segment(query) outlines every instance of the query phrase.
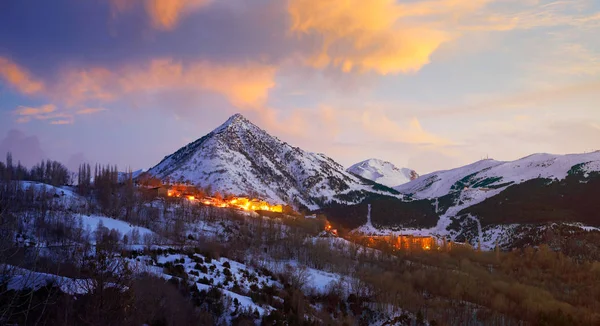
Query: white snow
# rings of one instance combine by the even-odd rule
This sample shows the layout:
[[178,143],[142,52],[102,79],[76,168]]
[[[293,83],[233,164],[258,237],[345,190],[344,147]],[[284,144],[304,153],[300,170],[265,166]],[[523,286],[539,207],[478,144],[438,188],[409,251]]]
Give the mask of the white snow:
[[418,176],[415,171],[407,168],[399,168],[389,162],[377,159],[369,159],[353,165],[347,169],[347,171],[386,186],[391,187],[395,187],[410,182],[414,172],[414,176]]
[[[163,178],[167,177],[175,181],[190,181],[196,185],[204,187],[210,185],[212,190],[235,195],[256,195],[273,203],[301,204],[312,210],[320,208],[315,199],[324,197],[326,201],[332,201],[334,196],[359,191],[392,195],[382,190],[377,190],[354,175],[345,171],[343,167],[323,154],[311,153],[292,146],[270,135],[238,114],[233,116],[225,123],[204,137],[180,149],[149,170],[150,174]],[[349,187],[341,192],[335,189],[340,182]],[[263,172],[268,170],[268,176]]]
[[36,272],[14,266],[6,265],[1,265],[0,268],[3,272],[0,279],[7,280],[7,290],[16,290],[31,289],[36,290],[51,283],[52,283],[59,287],[64,292],[70,294],[84,294],[93,289],[94,282],[89,279],[75,279],[51,274]]
[[37,196],[38,196],[45,192],[46,194],[54,196],[53,201],[57,203],[66,208],[73,207],[83,207],[87,204],[85,198],[77,194],[69,187],[58,187],[43,183],[30,181],[20,181],[20,186],[24,191],[28,190],[32,188]]
[[381,232],[372,225],[371,216],[371,204],[368,204],[368,208],[367,219],[367,223],[352,231],[364,234],[369,234],[373,235],[374,234],[379,234],[377,233]]
[[95,215],[87,215],[79,214],[75,216],[81,218],[82,222],[82,227],[85,229],[89,228],[92,232],[96,230],[100,222],[107,228],[110,230],[114,230],[118,231],[122,236],[126,235],[130,236],[133,230],[138,230],[141,239],[146,235],[151,235],[154,233],[152,231],[146,228],[132,225],[124,221],[118,220],[111,218],[103,216]]
[[516,184],[536,178],[563,180],[574,165],[583,164],[583,172],[600,171],[600,151],[590,153],[561,155],[545,154],[534,154],[515,161],[505,162],[496,161],[491,159],[482,160],[466,166],[450,170],[434,172],[423,176],[413,181],[394,188],[404,194],[413,194],[414,198],[419,199],[441,197],[451,192],[451,187],[467,176],[471,176],[467,186],[472,185],[483,180],[488,180],[487,186],[505,188],[510,184]]
[[[270,307],[266,309],[254,303],[250,297],[241,295],[228,290],[220,289],[224,295],[232,299],[237,299],[240,304],[241,308],[249,309],[252,311],[257,310],[262,317],[265,313],[274,309]],[[196,283],[198,290],[202,291],[202,290],[206,291],[210,291],[211,286],[204,284]]]
[[405,194],[413,194],[416,199],[434,198],[443,196],[450,192],[452,186],[460,180],[469,175],[503,163],[501,162],[489,159],[485,159],[456,169],[435,172],[421,176],[417,179],[394,188],[398,191]]

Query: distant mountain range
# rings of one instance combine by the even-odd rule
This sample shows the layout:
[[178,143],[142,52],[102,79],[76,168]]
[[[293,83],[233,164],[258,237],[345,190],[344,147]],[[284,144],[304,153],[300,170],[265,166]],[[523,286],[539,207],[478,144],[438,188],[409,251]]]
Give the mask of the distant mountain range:
[[346,171],[389,187],[396,187],[414,180],[419,177],[416,171],[406,168],[399,168],[389,162],[377,159],[369,159],[353,165]]
[[468,188],[483,188],[492,189],[497,191],[505,189],[509,186],[537,178],[555,180],[563,180],[574,167],[578,166],[586,171],[592,172],[600,170],[600,151],[591,153],[564,155],[534,154],[515,161],[506,162],[489,159],[479,161],[469,165],[450,170],[434,172],[423,176],[413,182],[401,185],[394,188],[404,194],[408,194],[418,199],[439,197]]
[[290,145],[272,136],[249,121],[240,114],[236,114],[210,133],[167,156],[157,165],[149,170],[150,174],[163,179],[170,179],[174,181],[187,181],[201,187],[210,187],[212,191],[238,195],[247,195],[263,198],[275,203],[287,203],[298,208],[313,210],[325,206],[335,204],[352,204],[359,203],[372,196],[383,196],[400,197],[396,191],[345,171],[344,167],[323,154],[311,153]]
[[[600,152],[564,155],[534,154],[515,161],[504,162],[487,159],[454,169],[431,173],[394,188],[404,196],[402,200],[375,199],[352,207],[325,209],[325,213],[332,219],[351,228],[382,234],[393,232],[402,233],[445,236],[453,240],[461,241],[470,240],[472,244],[481,243],[484,248],[492,248],[497,243],[504,248],[546,242],[548,238],[567,240],[566,235],[600,229]],[[371,208],[370,224],[366,222],[369,204]]]
[[[371,159],[356,164],[345,170],[342,166],[323,154],[311,153],[290,145],[270,135],[237,113],[215,130],[166,157],[147,172],[157,177],[174,181],[185,181],[226,194],[255,196],[277,203],[286,203],[305,211],[316,211],[326,214],[331,221],[342,227],[361,230],[366,229],[383,234],[392,232],[444,236],[460,241],[476,239],[488,248],[497,242],[507,248],[524,239],[539,239],[542,231],[560,225],[581,225],[578,230],[600,226],[600,152],[566,155],[534,154],[515,161],[505,162],[487,159],[454,169],[435,172],[420,176],[413,170],[395,167],[392,163]],[[367,214],[371,218],[367,229]]]

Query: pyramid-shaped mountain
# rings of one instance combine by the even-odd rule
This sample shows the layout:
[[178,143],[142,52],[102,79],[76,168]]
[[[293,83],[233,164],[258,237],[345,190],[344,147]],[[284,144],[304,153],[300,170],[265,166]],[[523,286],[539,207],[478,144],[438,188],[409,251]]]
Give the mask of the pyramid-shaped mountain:
[[150,174],[162,179],[169,179],[175,182],[187,181],[199,187],[210,187],[214,192],[263,198],[273,202],[290,204],[298,208],[316,209],[334,203],[348,204],[357,203],[372,195],[398,196],[395,191],[352,174],[345,171],[344,167],[325,155],[308,152],[288,144],[272,136],[239,114],[235,114],[219,127],[203,137],[183,147],[171,155],[167,156],[157,165],[149,170]]

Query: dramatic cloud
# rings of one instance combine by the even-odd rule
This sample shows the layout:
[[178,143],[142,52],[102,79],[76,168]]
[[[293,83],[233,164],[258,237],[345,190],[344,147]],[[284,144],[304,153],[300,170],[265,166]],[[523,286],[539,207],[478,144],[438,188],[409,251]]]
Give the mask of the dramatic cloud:
[[318,35],[322,40],[322,47],[308,62],[318,68],[333,66],[345,72],[356,71],[374,71],[380,74],[405,73],[417,71],[430,62],[430,58],[440,45],[457,37],[461,20],[485,6],[488,0],[446,0],[399,3],[394,0],[384,0],[364,1],[358,0],[336,1],[308,0],[290,0],[288,9],[292,20],[291,30],[297,34]]
[[152,92],[181,90],[214,92],[224,96],[234,105],[240,108],[251,108],[259,106],[266,100],[269,89],[275,86],[274,80],[276,71],[275,67],[258,63],[248,63],[232,65],[215,64],[207,61],[199,61],[187,64],[171,59],[155,59],[146,64],[127,66],[113,70],[99,67],[79,70],[72,70],[64,73],[61,84],[57,88],[57,94],[71,105],[93,100],[108,102],[126,95],[144,95]]
[[275,86],[276,67],[259,63],[247,63],[228,65],[202,61],[195,61],[187,64],[171,59],[156,59],[144,64],[132,64],[111,70],[103,67],[75,68],[66,69],[60,73],[57,80],[48,81],[49,88],[38,88],[32,93],[62,104],[67,108],[58,112],[56,106],[49,104],[38,108],[21,106],[12,113],[18,117],[17,122],[23,123],[33,120],[47,120],[52,124],[70,124],[74,122],[74,114],[92,114],[107,110],[103,108],[92,108],[87,103],[108,103],[127,97],[137,98],[172,92],[206,92],[219,94],[226,98],[230,103],[240,109],[261,110],[268,96],[269,90]]
[[4,57],[0,57],[0,78],[20,92],[26,94],[31,94],[39,92],[44,89],[44,84],[31,76],[26,70],[15,63]]
[[[128,147],[150,142],[156,146],[132,160],[154,160],[169,150],[203,135],[231,114],[240,110],[258,125],[293,144],[322,152],[349,163],[374,155],[403,164],[412,158],[420,172],[481,158],[492,148],[500,154],[539,151],[540,142],[514,145],[515,139],[506,136],[526,128],[531,138],[546,136],[549,142],[561,143],[560,135],[546,133],[544,128],[534,128],[540,115],[555,114],[548,121],[590,120],[581,136],[591,137],[600,124],[595,104],[600,98],[600,60],[599,51],[600,14],[596,2],[588,0],[269,0],[247,1],[181,0],[38,1],[34,4],[24,1],[12,0],[0,10],[0,111],[0,131],[19,126],[40,128],[40,136],[58,138],[53,152],[75,153],[110,141],[89,135],[107,135],[122,140],[117,147],[98,150],[97,158],[112,154],[111,160],[127,163]],[[148,134],[146,127],[170,129],[168,133]],[[506,125],[478,127],[488,121],[501,121]],[[143,127],[132,134],[131,120]],[[76,123],[82,124],[61,128],[52,125]]]
[[151,20],[152,26],[158,29],[165,30],[172,30],[183,16],[203,7],[210,3],[210,0],[126,0],[111,0],[111,3],[114,13],[122,13],[133,9],[142,4]]
[[322,38],[322,47],[318,53],[309,60],[311,64],[319,68],[334,66],[345,72],[373,70],[381,74],[416,71],[429,62],[431,54],[443,43],[451,39],[450,35],[444,31],[424,25],[407,23],[401,20],[403,7],[392,0],[377,0],[365,2],[360,0],[338,1],[306,0],[290,0],[289,5],[289,13],[292,19],[291,31],[301,34],[316,34]]

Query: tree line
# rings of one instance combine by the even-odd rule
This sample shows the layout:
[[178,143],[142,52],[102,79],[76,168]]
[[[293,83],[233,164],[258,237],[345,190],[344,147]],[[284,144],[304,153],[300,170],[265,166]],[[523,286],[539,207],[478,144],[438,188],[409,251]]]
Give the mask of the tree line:
[[71,181],[71,176],[69,171],[61,162],[50,160],[43,160],[29,169],[22,165],[19,160],[16,165],[13,160],[12,153],[8,152],[6,156],[6,162],[0,162],[0,176],[5,182],[16,181],[29,181],[40,182],[56,186],[68,185]]

